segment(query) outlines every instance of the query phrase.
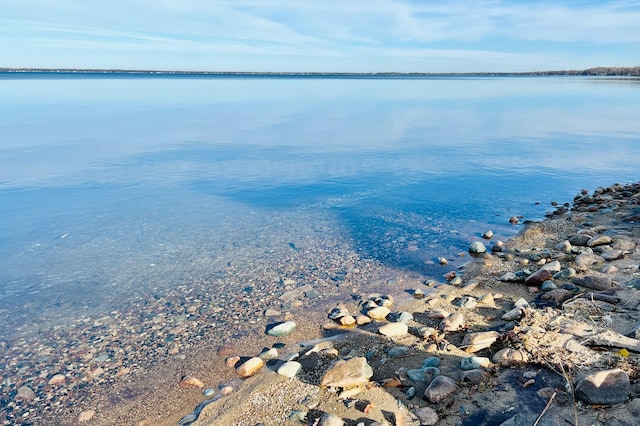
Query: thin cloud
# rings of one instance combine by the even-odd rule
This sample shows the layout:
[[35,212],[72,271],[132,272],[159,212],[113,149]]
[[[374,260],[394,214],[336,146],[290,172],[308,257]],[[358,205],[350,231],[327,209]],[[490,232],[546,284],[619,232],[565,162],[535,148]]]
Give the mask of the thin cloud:
[[[473,1],[442,2],[378,0],[323,1],[191,0],[115,0],[102,4],[77,0],[3,0],[0,10],[0,51],[5,62],[15,58],[29,58],[34,62],[51,53],[42,49],[59,49],[60,60],[67,60],[70,66],[82,61],[109,63],[122,62],[126,52],[139,52],[137,63],[159,64],[168,61],[161,55],[179,53],[183,64],[176,64],[177,68],[189,68],[189,64],[232,66],[240,63],[244,66],[265,69],[265,57],[273,56],[272,68],[293,69],[319,67],[326,70],[363,70],[375,71],[387,60],[403,58],[399,71],[448,68],[452,71],[497,65],[507,68],[501,61],[512,61],[512,68],[524,64],[545,68],[543,61],[575,69],[586,63],[594,65],[629,64],[636,55],[620,53],[616,57],[607,46],[634,53],[640,40],[640,1],[561,2],[477,0]],[[202,57],[212,53],[218,54],[215,59]],[[385,57],[372,58],[372,51]],[[573,44],[581,44],[579,52]]]

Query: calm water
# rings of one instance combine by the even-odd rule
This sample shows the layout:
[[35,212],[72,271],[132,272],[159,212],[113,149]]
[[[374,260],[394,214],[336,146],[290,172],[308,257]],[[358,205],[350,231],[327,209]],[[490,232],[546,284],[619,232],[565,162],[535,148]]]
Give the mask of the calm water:
[[[428,275],[443,273],[428,261],[443,254],[453,257],[489,227],[502,239],[520,230],[507,224],[508,217],[519,213],[530,219],[542,219],[551,200],[566,202],[581,189],[640,179],[640,83],[628,80],[567,78],[385,79],[156,79],[134,78],[106,79],[0,78],[0,316],[0,335],[10,336],[29,322],[61,322],[79,311],[88,316],[114,311],[128,298],[208,278],[225,265],[240,264],[257,276],[264,273],[266,263],[278,264],[288,251],[311,252],[320,245],[329,252],[334,243],[363,259],[372,259],[392,269]],[[413,239],[414,250],[398,250],[398,244]]]

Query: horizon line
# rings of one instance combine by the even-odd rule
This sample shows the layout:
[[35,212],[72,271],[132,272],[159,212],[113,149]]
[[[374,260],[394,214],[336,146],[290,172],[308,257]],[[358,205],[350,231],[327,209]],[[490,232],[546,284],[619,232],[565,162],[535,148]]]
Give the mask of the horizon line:
[[20,68],[0,67],[0,72],[5,73],[25,74],[46,73],[75,74],[126,74],[149,75],[223,75],[276,76],[490,76],[494,76],[563,75],[640,76],[640,65],[631,67],[597,67],[579,70],[505,71],[442,72],[434,72],[412,71],[405,72],[393,71],[346,72],[338,71],[215,71],[177,70],[134,69],[118,68],[36,68],[28,67]]

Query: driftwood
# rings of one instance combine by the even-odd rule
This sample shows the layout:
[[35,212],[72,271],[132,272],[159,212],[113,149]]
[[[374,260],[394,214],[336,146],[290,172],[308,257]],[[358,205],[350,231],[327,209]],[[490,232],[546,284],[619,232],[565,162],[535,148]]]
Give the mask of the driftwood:
[[582,339],[582,344],[592,346],[603,346],[621,348],[627,349],[636,352],[640,352],[640,340],[624,336],[611,330],[582,322],[572,321],[561,327],[561,332],[573,335]]

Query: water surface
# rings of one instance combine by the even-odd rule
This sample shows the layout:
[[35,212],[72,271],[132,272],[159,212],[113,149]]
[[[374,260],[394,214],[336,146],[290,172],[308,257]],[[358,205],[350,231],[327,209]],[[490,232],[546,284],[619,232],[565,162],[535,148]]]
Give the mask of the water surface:
[[[507,224],[508,217],[517,214],[537,221],[550,209],[549,201],[568,202],[579,189],[637,180],[640,151],[640,85],[637,80],[545,77],[535,78],[425,78],[419,79],[103,78],[62,79],[42,78],[0,78],[0,334],[14,338],[33,331],[32,322],[40,328],[71,321],[77,316],[94,317],[119,309],[127,300],[213,277],[235,262],[257,280],[276,281],[284,277],[265,275],[265,265],[276,265],[293,252],[304,258],[304,249],[346,250],[357,258],[374,261],[393,270],[429,276],[443,273],[431,260],[440,255],[455,256],[489,227],[504,239],[520,229]],[[298,284],[304,284],[305,273],[297,273]],[[239,293],[247,283],[235,283]],[[253,261],[262,266],[252,271]]]

